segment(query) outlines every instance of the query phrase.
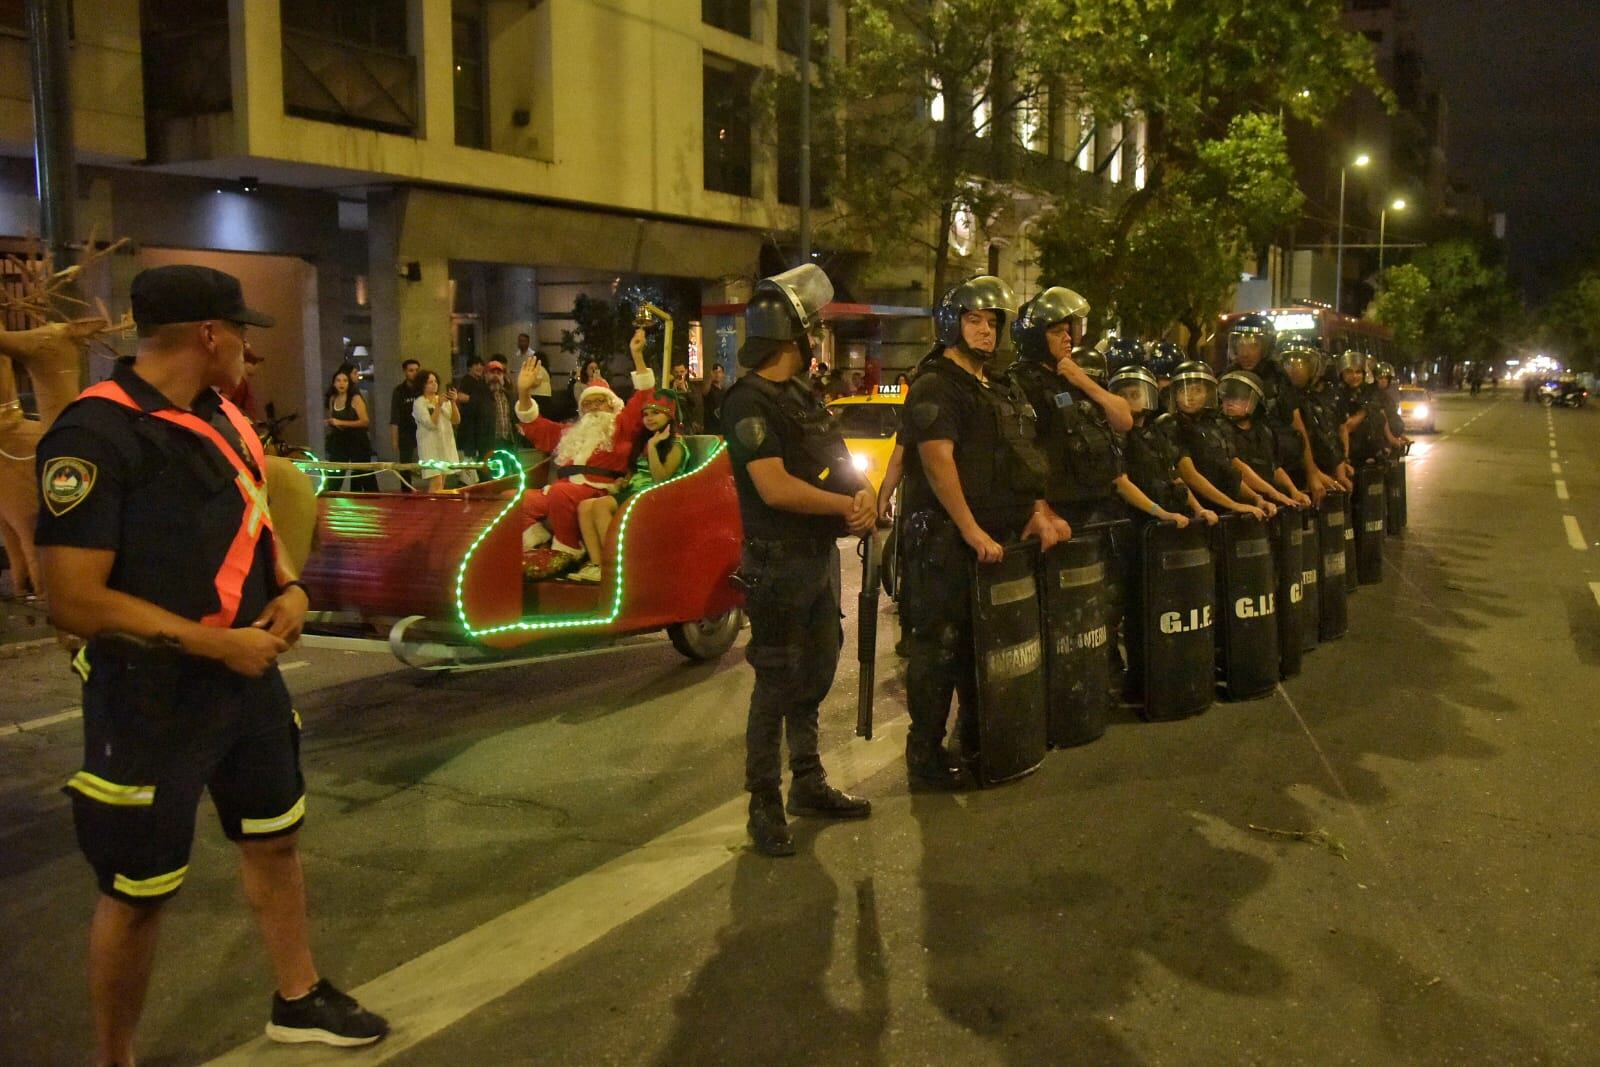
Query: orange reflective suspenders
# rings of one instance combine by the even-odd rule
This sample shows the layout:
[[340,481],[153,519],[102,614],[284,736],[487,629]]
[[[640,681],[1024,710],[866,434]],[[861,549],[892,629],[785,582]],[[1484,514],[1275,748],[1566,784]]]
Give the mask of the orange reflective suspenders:
[[236,472],[234,483],[246,505],[243,516],[225,557],[213,580],[220,608],[199,620],[204,625],[228,627],[233,624],[260,537],[273,529],[268,508],[264,476],[265,460],[264,452],[252,426],[231,402],[221,399],[221,410],[233,426],[257,466],[254,471],[214,426],[191,412],[169,409],[145,412],[122,387],[109,379],[87,388],[80,396],[104,399],[180,427],[206,440],[219,450]]

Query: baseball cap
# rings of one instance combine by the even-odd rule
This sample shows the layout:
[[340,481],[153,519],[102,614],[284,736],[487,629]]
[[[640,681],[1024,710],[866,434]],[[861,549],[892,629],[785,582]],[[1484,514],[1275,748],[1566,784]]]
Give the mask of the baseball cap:
[[497,370],[505,371],[506,367],[505,363],[498,359],[491,359],[486,364],[486,369],[491,370]]
[[272,327],[275,323],[274,318],[245,306],[239,280],[231,274],[198,265],[173,265],[147,269],[136,275],[131,284],[130,295],[135,323],[141,327],[209,320],[220,320],[261,327]]

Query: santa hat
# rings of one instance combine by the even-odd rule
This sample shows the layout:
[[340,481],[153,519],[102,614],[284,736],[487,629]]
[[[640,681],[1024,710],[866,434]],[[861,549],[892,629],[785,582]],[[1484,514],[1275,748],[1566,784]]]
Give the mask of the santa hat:
[[582,390],[579,397],[580,407],[589,400],[596,397],[604,399],[613,413],[620,413],[624,406],[623,402],[609,386],[601,383],[591,383]]

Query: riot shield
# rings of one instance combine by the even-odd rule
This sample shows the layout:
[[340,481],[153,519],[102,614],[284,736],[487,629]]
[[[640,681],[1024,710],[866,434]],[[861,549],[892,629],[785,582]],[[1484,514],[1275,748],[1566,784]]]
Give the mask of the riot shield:
[[1389,465],[1385,481],[1387,507],[1386,520],[1387,533],[1391,535],[1399,535],[1407,525],[1406,503],[1407,477],[1407,462],[1402,456],[1397,458]]
[[1223,686],[1230,700],[1250,699],[1272,690],[1278,679],[1277,593],[1271,541],[1266,524],[1252,517],[1239,515],[1223,516],[1213,531],[1216,550],[1217,596],[1221,617],[1217,637]]
[[1303,597],[1302,574],[1302,515],[1297,511],[1285,509],[1280,511],[1271,528],[1273,533],[1277,579],[1277,610],[1275,614],[1278,631],[1279,675],[1286,680],[1300,673],[1302,659],[1301,604]]
[[1041,587],[1046,655],[1048,745],[1052,748],[1076,746],[1098,739],[1105,730],[1109,707],[1109,644],[1116,639],[1109,626],[1110,608],[1107,586],[1108,553],[1104,528],[1075,529],[1073,538],[1048,552],[1042,558]]
[[1303,652],[1315,649],[1320,640],[1321,594],[1320,572],[1321,568],[1321,524],[1319,510],[1311,509],[1301,513],[1302,533],[1301,553],[1302,568],[1300,573],[1301,589],[1300,612],[1301,647]]
[[1383,547],[1387,507],[1384,469],[1381,464],[1375,463],[1362,466],[1355,481],[1356,499],[1355,536],[1358,578],[1361,584],[1373,584],[1382,582],[1383,562]]
[[1025,775],[1038,768],[1046,753],[1045,676],[1037,579],[1038,551],[1035,543],[1007,544],[1001,563],[976,565],[973,589],[973,634],[977,681],[977,717],[979,733],[978,778],[983,785],[992,785]]
[[1203,712],[1214,700],[1215,649],[1213,635],[1215,607],[1214,569],[1206,525],[1194,522],[1182,530],[1168,523],[1150,523],[1143,529],[1143,597],[1145,656],[1145,689],[1144,718],[1154,721],[1179,719]]
[[1319,514],[1319,539],[1321,547],[1318,576],[1320,605],[1319,640],[1325,642],[1342,637],[1347,630],[1347,610],[1345,576],[1347,561],[1346,539],[1347,499],[1345,494],[1329,492],[1324,498]]
[[1344,512],[1343,535],[1345,561],[1343,574],[1344,586],[1347,597],[1357,591],[1359,586],[1356,534],[1356,494],[1344,494]]

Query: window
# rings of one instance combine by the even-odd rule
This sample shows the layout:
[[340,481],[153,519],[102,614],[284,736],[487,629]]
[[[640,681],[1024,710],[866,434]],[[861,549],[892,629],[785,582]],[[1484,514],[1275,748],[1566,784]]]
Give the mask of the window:
[[[778,12],[778,45],[781,50],[791,55],[799,55],[802,41],[801,32],[801,0],[780,0]],[[817,42],[818,37],[826,38],[830,28],[829,19],[829,0],[811,0],[810,17],[813,43],[812,54],[814,59],[820,52]]]
[[749,197],[752,191],[752,168],[751,133],[753,114],[751,96],[754,74],[753,68],[708,53],[705,57],[703,71],[704,188]]
[[25,0],[0,0],[0,32],[9,32],[26,35],[27,31],[26,4]]
[[312,34],[325,39],[399,55],[409,54],[407,0],[341,0],[337,3],[329,3],[325,0],[282,0],[281,17],[285,28]]
[[749,39],[752,35],[751,0],[702,0],[702,22]]
[[475,148],[489,148],[484,71],[485,43],[484,0],[452,0],[452,28],[455,140],[458,145]]

